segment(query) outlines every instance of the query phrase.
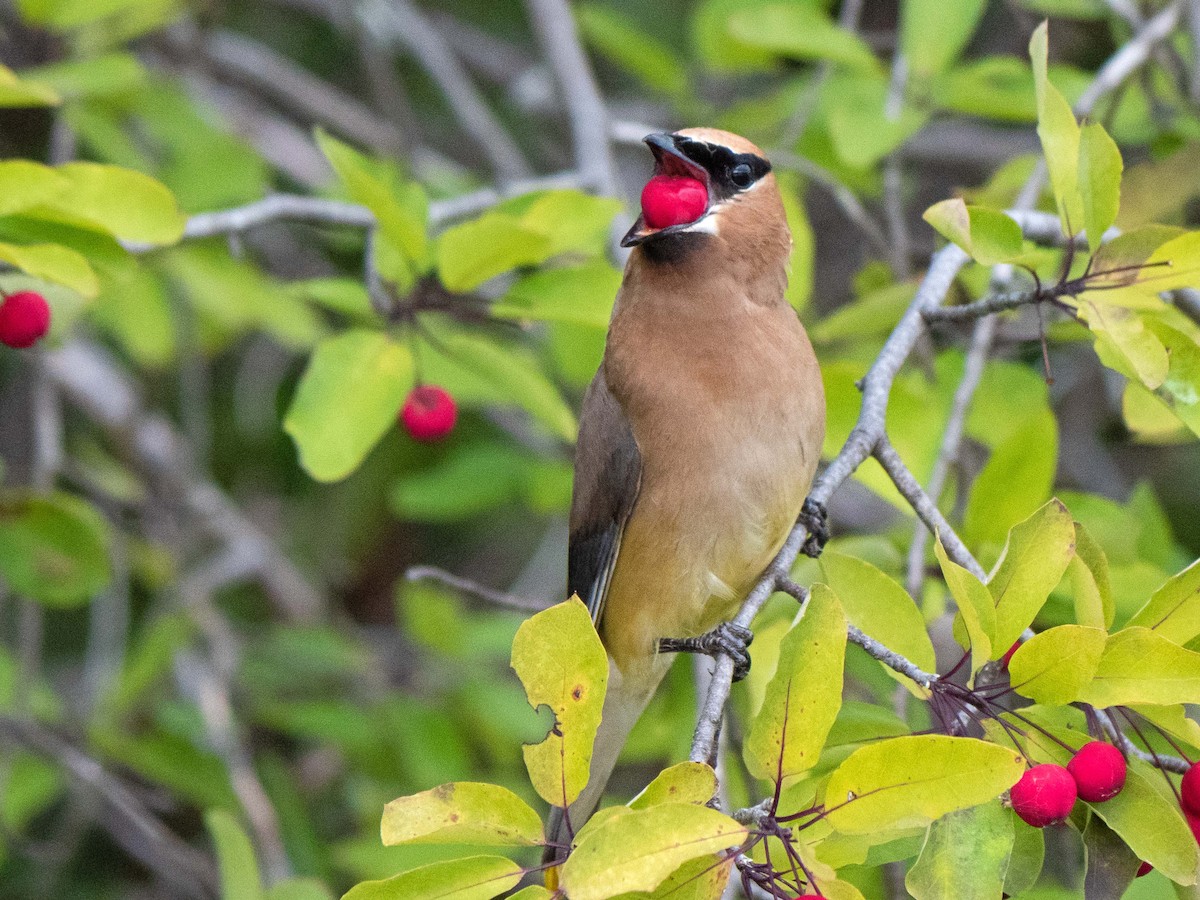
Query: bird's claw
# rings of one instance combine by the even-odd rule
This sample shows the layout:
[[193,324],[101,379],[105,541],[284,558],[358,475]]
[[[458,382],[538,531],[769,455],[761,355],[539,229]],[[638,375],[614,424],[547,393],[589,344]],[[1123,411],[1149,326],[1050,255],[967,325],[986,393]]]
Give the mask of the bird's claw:
[[799,521],[805,526],[809,533],[807,538],[802,548],[803,553],[812,558],[819,558],[830,536],[828,525],[828,516],[825,506],[809,497],[803,504]]
[[739,681],[746,677],[750,669],[751,661],[748,649],[753,640],[753,632],[749,629],[731,622],[723,622],[710,631],[695,638],[663,638],[659,640],[659,651],[664,652],[681,652],[702,653],[716,658],[721,655],[728,656],[734,663],[733,681]]

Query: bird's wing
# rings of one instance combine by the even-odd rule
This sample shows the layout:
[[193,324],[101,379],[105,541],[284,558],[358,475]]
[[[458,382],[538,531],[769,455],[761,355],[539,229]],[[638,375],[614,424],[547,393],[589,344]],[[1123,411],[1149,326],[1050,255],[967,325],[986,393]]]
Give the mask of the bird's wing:
[[577,449],[568,554],[568,589],[586,602],[594,622],[599,624],[619,550],[623,531],[636,502],[641,482],[642,462],[640,453],[624,411],[609,390],[601,368],[584,398]]

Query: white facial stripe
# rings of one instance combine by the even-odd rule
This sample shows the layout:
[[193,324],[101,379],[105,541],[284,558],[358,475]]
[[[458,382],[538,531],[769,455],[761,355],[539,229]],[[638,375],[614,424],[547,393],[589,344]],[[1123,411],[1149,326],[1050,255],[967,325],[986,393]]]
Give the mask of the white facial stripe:
[[715,236],[719,234],[719,227],[716,214],[720,205],[711,210],[704,216],[700,219],[684,228],[680,229],[681,232],[694,233],[707,233]]

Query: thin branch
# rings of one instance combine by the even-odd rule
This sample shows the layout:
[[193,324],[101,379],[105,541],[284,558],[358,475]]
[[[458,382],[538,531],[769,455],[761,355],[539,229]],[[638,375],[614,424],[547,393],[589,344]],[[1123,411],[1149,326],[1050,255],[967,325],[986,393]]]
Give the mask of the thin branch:
[[1151,765],[1179,774],[1184,774],[1190,769],[1192,764],[1187,761],[1177,757],[1160,754],[1151,754],[1134,745],[1115,723],[1107,710],[1096,709],[1096,715],[1101,725],[1112,741],[1125,753]]
[[1036,290],[1026,290],[988,295],[978,301],[958,306],[948,306],[926,311],[923,315],[928,322],[962,322],[989,317],[993,313],[1011,310],[1038,302],[1042,298]]
[[1148,61],[1155,46],[1169,37],[1179,23],[1181,17],[1180,4],[1175,0],[1147,22],[1136,34],[1107,60],[1076,103],[1074,109],[1078,116],[1085,116],[1091,113],[1096,103],[1106,94],[1116,89],[1138,69]]
[[[965,360],[963,376],[956,390],[940,449],[930,477],[927,493],[936,503],[944,488],[950,471],[958,457],[969,407],[980,382],[998,327],[998,318],[987,315],[976,324]],[[928,529],[918,524],[915,529],[908,556],[907,573],[907,587],[911,596],[919,598],[924,578],[925,551],[929,534]]]
[[356,14],[362,25],[382,43],[405,47],[420,63],[437,85],[463,128],[487,159],[500,182],[509,182],[530,177],[531,171],[520,149],[494,114],[440,33],[415,6],[405,0],[366,0],[357,6]]
[[405,572],[405,580],[412,582],[427,580],[435,581],[459,592],[497,606],[522,611],[540,611],[548,607],[549,603],[531,598],[522,597],[499,591],[433,566],[413,566]]
[[608,114],[579,39],[574,17],[566,0],[525,0],[531,21],[542,49],[560,85],[571,123],[576,165],[587,187],[607,196],[614,196],[618,193],[615,168],[609,144]]

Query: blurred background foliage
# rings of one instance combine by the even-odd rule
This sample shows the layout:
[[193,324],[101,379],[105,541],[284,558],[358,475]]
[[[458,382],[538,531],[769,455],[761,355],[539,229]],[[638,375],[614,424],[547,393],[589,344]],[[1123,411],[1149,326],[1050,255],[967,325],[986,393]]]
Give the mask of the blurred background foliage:
[[[620,266],[611,239],[627,228],[651,162],[639,139],[648,132],[705,123],[745,134],[769,151],[779,172],[795,240],[789,297],[811,330],[829,393],[829,457],[843,444],[859,410],[858,380],[908,303],[937,238],[919,213],[954,193],[1000,208],[1013,203],[1039,155],[1028,37],[1043,16],[1052,18],[1051,80],[1075,102],[1099,67],[1166,3],[1089,0],[844,0],[591,0],[571,6],[609,113],[603,145],[575,148],[561,89],[526,5],[514,0],[238,0],[8,0],[0,14],[0,154],[55,165],[83,159],[138,170],[169,188],[104,179],[90,226],[84,193],[57,209],[0,198],[0,239],[12,242],[0,287],[42,289],[55,312],[52,339],[42,352],[0,351],[0,602],[0,795],[0,895],[21,898],[216,896],[215,839],[227,861],[246,829],[274,897],[324,897],[452,851],[379,846],[379,810],[390,799],[458,779],[505,784],[532,801],[519,746],[545,733],[508,668],[509,643],[523,616],[402,576],[412,564],[432,564],[542,604],[562,597],[575,411],[599,360]],[[1200,455],[1192,432],[1153,396],[1100,366],[1085,327],[1061,320],[1049,326],[1051,384],[1043,376],[1036,315],[1005,318],[966,424],[967,439],[942,501],[982,562],[993,563],[1009,528],[1057,493],[1108,554],[1119,626],[1164,579],[1200,554]],[[1157,222],[1195,227],[1200,179],[1199,78],[1186,22],[1143,69],[1095,108],[1126,157],[1120,226]],[[464,408],[458,429],[443,444],[418,445],[390,424],[404,388],[375,399],[336,377],[322,388],[326,416],[343,401],[356,448],[334,460],[291,403],[314,348],[350,334],[382,335],[409,374],[448,387]],[[964,364],[966,326],[945,325],[897,381],[887,416],[894,445],[923,483],[929,481]],[[393,320],[380,319],[363,278],[364,228],[318,220],[272,223],[175,244],[184,218],[253,202],[275,191],[356,202],[389,219],[371,257]],[[833,551],[855,555],[902,579],[915,520],[882,471],[870,461],[832,503]],[[690,668],[681,662],[634,735],[612,793],[629,796],[666,762],[685,758],[696,711]],[[895,685],[870,658],[850,648],[848,696],[873,704],[880,728]],[[944,586],[919,572],[910,582],[938,644],[949,644]],[[1043,895],[1074,894],[1074,849],[1066,847]],[[781,637],[791,604],[776,598],[755,650]],[[989,273],[975,266],[958,281],[959,300],[983,295]],[[580,170],[590,153],[615,161],[607,184]],[[880,868],[855,875],[868,897],[887,895]],[[30,245],[66,247],[85,261],[34,258]],[[11,172],[5,191],[33,190],[41,175]],[[1066,594],[1040,624],[1070,620]],[[1138,896],[1170,889],[1151,875]],[[752,799],[733,773],[735,803]]]

